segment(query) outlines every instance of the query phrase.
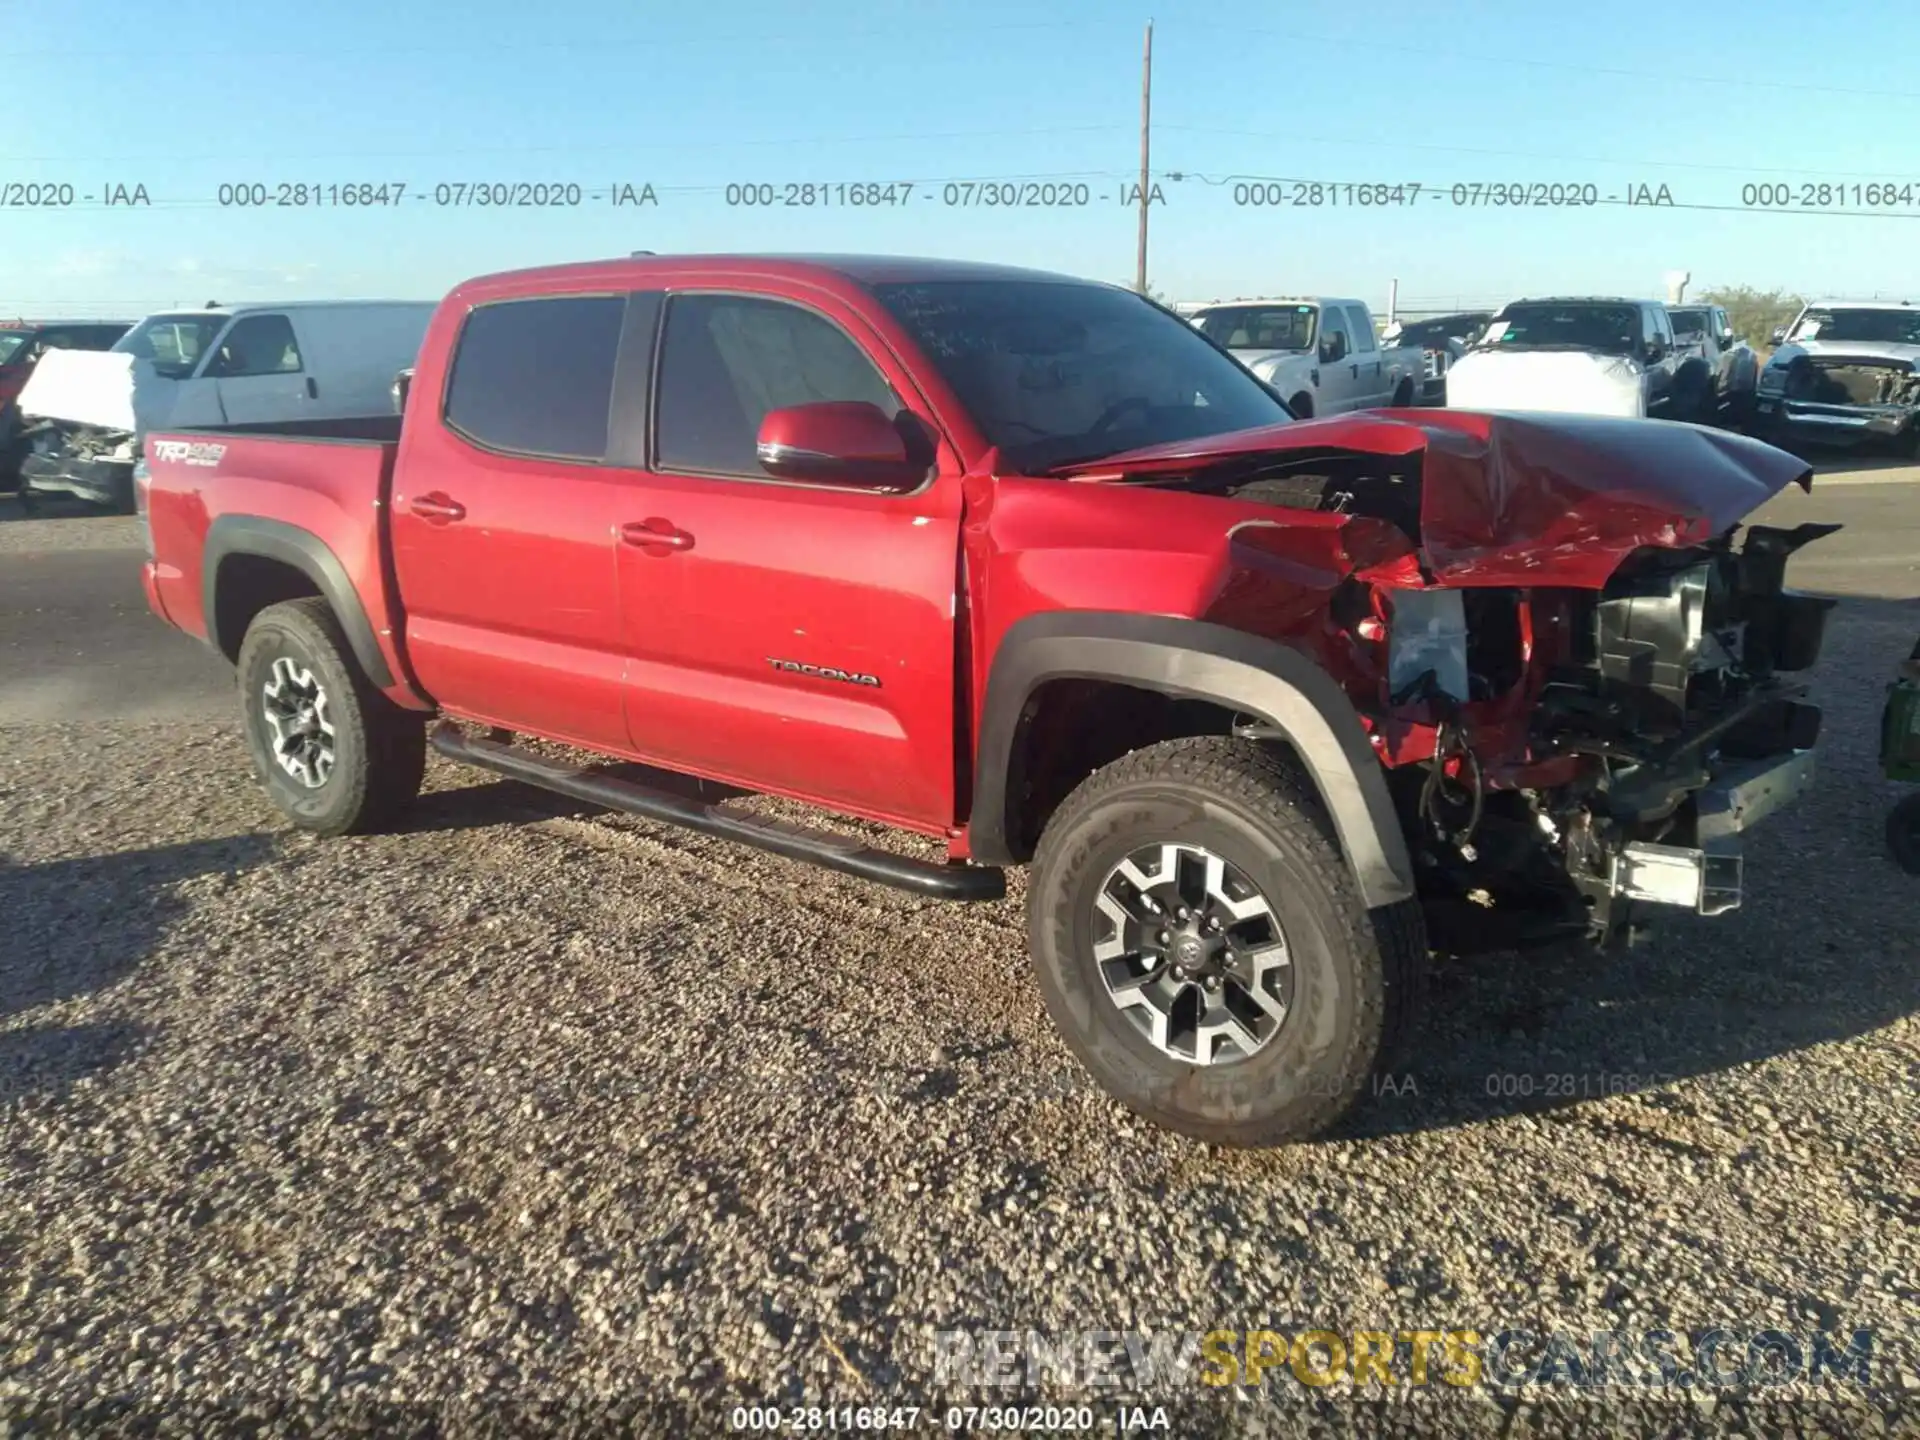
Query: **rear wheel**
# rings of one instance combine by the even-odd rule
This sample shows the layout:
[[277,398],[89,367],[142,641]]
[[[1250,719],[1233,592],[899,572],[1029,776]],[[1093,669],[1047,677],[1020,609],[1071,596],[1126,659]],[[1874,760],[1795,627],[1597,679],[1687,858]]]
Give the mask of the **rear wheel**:
[[1295,770],[1253,742],[1214,737],[1167,742],[1135,752],[1096,773],[1062,803],[1039,842],[1029,893],[1030,938],[1047,1006],[1071,1048],[1108,1092],[1158,1124],[1198,1139],[1241,1147],[1309,1139],[1345,1114],[1398,1047],[1420,1004],[1428,952],[1416,901],[1367,910],[1316,796]]
[[373,831],[386,825],[417,796],[424,777],[425,717],[392,704],[363,674],[331,610],[321,598],[307,598],[271,605],[253,619],[242,645],[237,668],[245,728],[253,766],[276,806],[299,828],[326,835]]

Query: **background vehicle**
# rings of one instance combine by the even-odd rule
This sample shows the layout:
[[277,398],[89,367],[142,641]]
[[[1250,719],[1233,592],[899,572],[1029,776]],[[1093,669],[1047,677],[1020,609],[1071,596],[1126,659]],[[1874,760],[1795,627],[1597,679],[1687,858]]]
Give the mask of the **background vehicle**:
[[55,321],[18,321],[0,323],[0,489],[11,489],[16,478],[20,452],[16,445],[19,428],[18,396],[42,356],[51,349],[105,350],[128,330],[130,323],[95,320]]
[[1357,300],[1319,297],[1216,304],[1196,309],[1189,320],[1217,343],[1230,350],[1261,379],[1287,399],[1291,411],[1303,418],[1414,403],[1423,362],[1420,352],[1379,342],[1368,306]]
[[1920,377],[1914,369],[1920,358],[1920,312],[1907,303],[1827,301],[1806,305],[1791,325],[1775,332],[1775,349],[1757,380],[1756,432],[1785,445],[1805,441],[1838,446],[1884,444],[1913,453],[1920,452]]
[[1452,363],[1462,356],[1492,318],[1492,312],[1466,312],[1460,314],[1425,318],[1390,324],[1382,334],[1387,343],[1420,350],[1423,356],[1422,377],[1418,397],[1420,404],[1445,405],[1446,389],[1445,376]]
[[1644,417],[1702,422],[1712,419],[1712,375],[1703,357],[1679,349],[1666,305],[1653,301],[1596,296],[1515,300],[1501,309],[1469,350],[1448,372],[1448,405],[1473,409]]
[[1737,336],[1725,308],[1715,305],[1668,306],[1679,351],[1697,355],[1707,364],[1713,376],[1713,403],[1715,416],[1725,422],[1743,426],[1753,419],[1759,369],[1758,356],[1751,346]]
[[[1740,903],[1739,834],[1808,787],[1819,714],[1787,676],[1814,663],[1827,604],[1781,589],[1787,555],[1831,526],[1732,533],[1749,510],[1811,471],[1772,446],[1705,428],[1420,412],[1292,421],[1274,395],[1187,324],[1131,291],[1010,268],[931,261],[688,256],[589,263],[475,279],[446,298],[422,347],[404,410],[318,442],[257,427],[155,432],[141,489],[149,605],[235,663],[252,763],[275,803],[301,828],[332,835],[387,824],[420,789],[427,745],[459,762],[938,898],[999,899],[1005,866],[1030,862],[1029,935],[1044,998],[1075,1052],[1108,1090],[1162,1124],[1221,1143],[1264,1144],[1317,1132],[1348,1107],[1420,1009],[1429,945],[1460,952],[1590,935],[1615,940],[1640,901],[1715,915]],[[944,842],[942,863],[594,770],[510,743],[514,732],[812,804]]]
[[161,425],[331,422],[389,413],[394,373],[414,358],[434,306],[421,302],[300,302],[282,305],[225,307],[154,315],[130,329],[105,354],[57,353],[41,365],[22,393],[22,501],[29,504],[43,494],[62,493],[125,512],[132,510],[132,472],[142,435]]

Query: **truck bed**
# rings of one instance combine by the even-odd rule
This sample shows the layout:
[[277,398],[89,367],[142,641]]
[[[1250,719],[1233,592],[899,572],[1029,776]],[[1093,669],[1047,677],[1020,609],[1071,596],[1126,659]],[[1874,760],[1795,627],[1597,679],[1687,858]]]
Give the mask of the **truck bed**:
[[391,415],[325,421],[295,421],[155,431],[144,444],[148,473],[138,498],[147,522],[151,557],[144,574],[150,603],[173,624],[236,656],[240,636],[207,606],[222,564],[259,561],[227,558],[232,549],[259,551],[263,539],[277,559],[305,573],[323,593],[343,592],[346,602],[363,608],[366,639],[377,647],[393,684],[381,686],[402,703],[422,704],[407,684],[380,525],[390,488],[402,417]]

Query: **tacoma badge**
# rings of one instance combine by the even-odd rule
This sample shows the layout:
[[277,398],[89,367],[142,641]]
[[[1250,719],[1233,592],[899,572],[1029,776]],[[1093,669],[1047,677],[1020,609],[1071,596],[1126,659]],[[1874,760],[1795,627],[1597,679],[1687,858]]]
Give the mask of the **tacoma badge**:
[[779,670],[833,680],[851,684],[879,688],[880,680],[874,675],[850,672],[835,667],[817,666],[768,656],[768,664]]

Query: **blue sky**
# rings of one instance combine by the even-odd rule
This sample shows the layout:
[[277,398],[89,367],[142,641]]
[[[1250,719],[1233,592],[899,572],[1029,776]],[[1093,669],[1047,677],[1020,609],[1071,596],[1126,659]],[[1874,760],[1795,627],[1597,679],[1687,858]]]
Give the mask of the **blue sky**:
[[[1134,273],[1135,217],[1119,201],[1137,171],[1141,26],[1155,19],[1153,172],[1167,199],[1151,213],[1150,280],[1174,299],[1317,290],[1383,301],[1392,278],[1408,308],[1494,302],[1513,293],[1659,292],[1668,270],[1691,270],[1695,290],[1726,282],[1849,295],[1920,290],[1911,253],[1920,237],[1920,17],[1878,0],[1791,7],[1781,0],[1574,7],[1523,0],[1381,0],[1350,6],[1073,0],[1044,8],[1001,0],[672,6],[580,0],[259,5],[196,0],[0,0],[0,44],[11,102],[0,135],[0,186],[74,185],[72,209],[0,209],[0,313],[124,313],[215,300],[438,294],[468,274],[634,250],[861,250],[993,258],[1128,282]],[[497,210],[436,205],[436,186],[516,181],[655,188],[657,206]],[[1529,209],[1453,206],[1451,186],[1492,181],[1593,185],[1602,197],[1665,184],[1678,206]],[[1236,206],[1234,176],[1424,186],[1413,208]],[[222,207],[221,184],[405,182],[409,198],[387,209]],[[913,198],[896,207],[745,208],[726,204],[726,185],[913,181]],[[1868,217],[1742,210],[1744,185],[1845,186],[1833,208],[1864,209],[1852,186],[1912,185],[1907,204]],[[947,182],[1018,177],[1089,187],[1084,208],[980,209],[945,204]],[[145,186],[151,207],[102,207],[112,185]]]

